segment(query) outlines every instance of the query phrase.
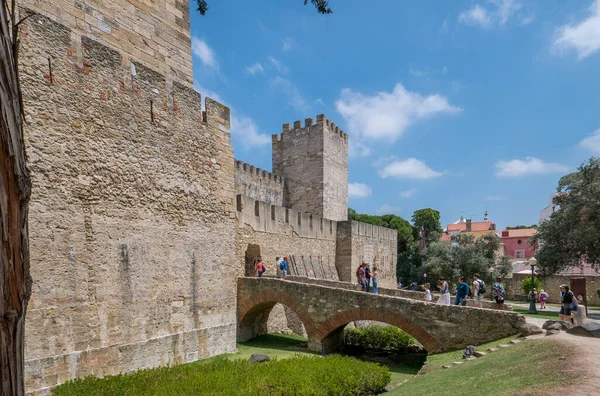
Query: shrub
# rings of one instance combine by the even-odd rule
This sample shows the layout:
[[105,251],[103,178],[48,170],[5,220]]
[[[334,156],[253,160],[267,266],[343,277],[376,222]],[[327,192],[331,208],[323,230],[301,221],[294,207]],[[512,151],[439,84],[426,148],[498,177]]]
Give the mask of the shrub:
[[382,393],[391,378],[388,368],[374,363],[363,362],[353,358],[334,355],[323,358],[317,357],[297,357],[260,363],[250,363],[244,360],[230,360],[220,357],[207,362],[199,362],[171,367],[165,367],[142,370],[129,374],[116,375],[103,378],[89,377],[73,380],[55,388],[52,393],[57,396],[72,396],[77,395],[96,396],[139,396],[228,395],[295,395],[312,394],[335,395],[357,395]]
[[[522,289],[528,296],[531,290],[531,277],[528,277],[522,280],[521,285]],[[540,291],[542,287],[541,283],[537,277],[533,277],[534,284],[533,282],[534,286],[533,287],[537,289],[538,293]]]
[[597,289],[597,293],[599,298],[600,298],[600,289]]
[[357,329],[349,328],[344,330],[344,335],[343,340],[345,345],[366,348],[370,348],[394,351],[402,352],[406,350],[408,346],[418,343],[415,339],[405,332],[395,326],[372,324],[361,329]]

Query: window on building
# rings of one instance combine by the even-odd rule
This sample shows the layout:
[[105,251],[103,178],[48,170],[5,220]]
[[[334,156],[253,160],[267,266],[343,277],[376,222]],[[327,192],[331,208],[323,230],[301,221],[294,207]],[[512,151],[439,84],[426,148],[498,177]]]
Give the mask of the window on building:
[[516,250],[515,253],[515,258],[519,258],[520,259],[525,258],[525,251],[523,250]]
[[522,244],[522,240],[519,239],[517,242],[517,244],[520,244],[518,245]]

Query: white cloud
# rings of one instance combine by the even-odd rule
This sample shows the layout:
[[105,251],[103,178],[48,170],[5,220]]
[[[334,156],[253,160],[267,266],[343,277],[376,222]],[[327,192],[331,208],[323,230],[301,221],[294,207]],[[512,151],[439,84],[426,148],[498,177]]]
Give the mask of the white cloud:
[[395,214],[399,212],[400,208],[396,206],[394,206],[387,204],[383,204],[383,205],[379,207],[376,211],[376,213],[380,215],[387,214]]
[[557,38],[554,43],[554,48],[560,51],[568,49],[575,49],[578,54],[578,59],[584,59],[600,49],[600,0],[596,0],[590,8],[590,15],[578,24],[574,25],[566,25],[557,30]]
[[540,175],[554,173],[566,173],[569,169],[568,167],[557,163],[545,162],[539,159],[532,157],[526,157],[525,160],[514,159],[509,161],[499,161],[495,164],[497,169],[496,174],[498,178],[514,178],[529,175]]
[[526,11],[522,12],[523,6],[519,0],[488,0],[490,6],[485,7],[477,3],[471,8],[460,13],[458,19],[460,23],[473,26],[479,26],[483,28],[491,28],[505,25],[513,19],[518,20],[520,25],[525,25],[531,23],[535,18],[532,13],[526,14]]
[[349,139],[348,150],[349,157],[354,158],[367,157],[371,155],[371,149],[363,143],[355,139]]
[[282,63],[278,60],[272,56],[268,56],[267,59],[271,65],[272,66],[280,73],[282,74],[286,74],[287,73],[289,69]]
[[428,179],[442,176],[446,172],[439,172],[432,169],[423,162],[414,158],[409,158],[404,160],[395,160],[385,166],[379,170],[379,175],[383,178],[393,177],[399,179]]
[[349,197],[358,198],[365,198],[371,195],[372,194],[372,190],[368,185],[360,183],[349,183],[348,186],[348,195]]
[[192,37],[192,51],[195,56],[197,56],[206,67],[218,71],[219,69],[219,64],[216,58],[216,55],[213,49],[209,47],[207,43],[203,40],[197,37]]
[[257,62],[250,66],[246,66],[245,69],[246,74],[251,75],[255,75],[258,73],[264,74],[264,69],[262,65],[258,62]]
[[445,34],[447,34],[449,30],[448,18],[445,18],[440,28],[440,33]]
[[437,94],[424,97],[418,93],[408,91],[398,82],[391,93],[381,91],[373,96],[367,96],[347,88],[342,90],[339,98],[336,102],[336,109],[346,121],[349,132],[367,139],[395,141],[403,134],[410,125],[420,120],[429,118],[442,113],[458,113],[462,109],[449,104],[446,98]]
[[296,45],[295,41],[293,38],[289,37],[286,37],[282,40],[283,44],[282,49],[284,52],[293,49]]
[[301,93],[299,88],[293,83],[289,80],[280,76],[277,76],[271,80],[271,86],[280,90],[286,97],[289,103],[295,110],[305,112],[307,112],[311,109],[307,101]]
[[238,117],[232,114],[231,117],[231,133],[241,137],[240,141],[245,148],[250,148],[266,146],[271,144],[271,137],[268,135],[260,132],[258,127],[252,119],[244,116]]
[[410,68],[409,71],[411,75],[418,77],[420,77],[426,74],[427,73],[423,71],[418,69]]
[[415,188],[413,188],[408,190],[400,192],[400,196],[404,198],[409,198],[413,196],[417,191]]
[[500,24],[504,24],[523,6],[515,0],[491,0],[492,3],[496,5],[497,9],[497,13],[498,19]]
[[491,201],[502,201],[506,199],[506,196],[498,195],[489,195],[485,196],[485,199]]
[[491,18],[486,9],[481,7],[478,3],[468,10],[464,11],[459,14],[458,21],[465,24],[470,25],[478,25],[485,28],[490,27],[492,23]]
[[584,148],[595,153],[600,153],[600,129],[598,129],[580,142],[579,145]]

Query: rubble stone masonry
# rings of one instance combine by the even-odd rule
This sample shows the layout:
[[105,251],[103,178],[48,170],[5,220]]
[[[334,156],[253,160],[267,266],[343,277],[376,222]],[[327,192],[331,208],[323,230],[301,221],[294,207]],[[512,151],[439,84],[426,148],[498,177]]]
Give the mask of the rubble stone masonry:
[[112,374],[161,365],[182,363],[235,350],[236,316],[236,279],[241,273],[235,266],[235,222],[234,161],[229,132],[229,109],[207,98],[205,114],[202,113],[200,95],[184,84],[167,81],[164,75],[134,61],[134,74],[129,60],[120,52],[41,15],[34,15],[21,26],[20,66],[26,113],[26,142],[33,185],[30,213],[31,272],[34,282],[26,320],[26,384],[28,391],[40,391],[79,376]]

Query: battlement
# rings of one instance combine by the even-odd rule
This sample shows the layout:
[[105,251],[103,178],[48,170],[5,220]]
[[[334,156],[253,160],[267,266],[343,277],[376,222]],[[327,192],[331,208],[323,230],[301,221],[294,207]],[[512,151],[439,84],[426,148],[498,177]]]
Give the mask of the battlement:
[[248,225],[256,232],[280,233],[282,223],[291,227],[294,233],[299,237],[321,239],[335,241],[337,234],[337,222],[317,216],[261,201],[255,199],[239,193],[236,197],[236,205],[237,217],[241,226]]
[[358,236],[363,236],[369,238],[373,238],[381,240],[397,241],[397,231],[393,229],[352,220],[353,221],[347,221],[339,222],[340,231],[342,231],[347,234]]
[[271,136],[274,143],[283,141],[286,137],[290,138],[299,133],[310,133],[312,128],[313,129],[317,128],[317,131],[323,131],[325,130],[338,136],[347,144],[348,140],[348,135],[334,123],[327,119],[324,114],[316,115],[316,123],[313,123],[313,118],[306,118],[304,121],[304,126],[302,126],[302,121],[300,120],[294,121],[293,124],[287,123],[283,125],[281,134],[275,134]]
[[241,172],[246,172],[252,176],[275,182],[276,183],[283,184],[283,178],[272,173],[257,167],[244,162],[240,160],[235,160],[235,165],[236,173]]

